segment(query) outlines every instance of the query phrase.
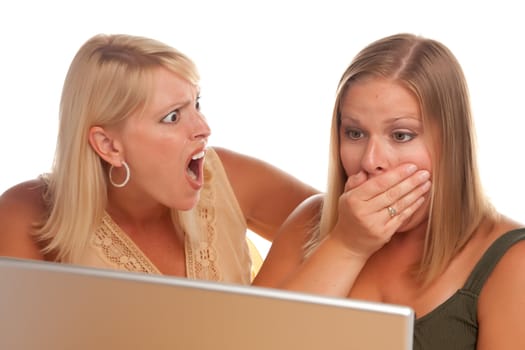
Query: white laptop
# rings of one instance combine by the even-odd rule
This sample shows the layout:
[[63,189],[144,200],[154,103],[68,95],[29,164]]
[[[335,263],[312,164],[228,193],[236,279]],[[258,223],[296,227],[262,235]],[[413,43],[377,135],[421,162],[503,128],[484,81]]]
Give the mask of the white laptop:
[[181,278],[133,273],[0,257],[0,349],[11,350],[43,349],[47,350],[164,349],[204,350],[209,349],[245,350],[314,349],[405,350],[412,349],[414,317],[413,310],[408,307],[338,298],[331,298],[264,288],[192,280]]

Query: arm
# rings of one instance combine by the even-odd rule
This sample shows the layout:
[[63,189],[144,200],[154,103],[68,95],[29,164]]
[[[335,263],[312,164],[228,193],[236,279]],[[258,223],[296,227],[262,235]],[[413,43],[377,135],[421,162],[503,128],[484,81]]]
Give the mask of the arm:
[[479,328],[477,350],[496,349],[525,349],[525,334],[522,329],[525,322],[525,273],[525,242],[521,241],[508,250],[497,265],[487,281],[480,294],[478,301],[478,314]]
[[[311,255],[305,260],[303,248],[308,239],[312,222],[316,223],[322,203],[321,195],[315,196],[305,201],[290,215],[273,243],[268,255],[259,273],[254,281],[254,285],[274,287],[337,296],[347,296],[355,280],[371,255],[385,244],[396,231],[399,226],[417,210],[423,202],[423,195],[430,189],[426,174],[421,172],[407,171],[407,167],[401,166],[392,171],[369,180],[358,174],[348,179],[346,192],[339,199],[339,217],[334,227]],[[385,208],[394,204],[399,214],[391,218]]]
[[319,194],[309,198],[299,205],[292,213],[283,225],[281,230],[272,244],[271,248],[258,274],[253,282],[253,285],[270,287],[278,286],[290,290],[303,291],[315,293],[342,296],[347,294],[349,286],[353,285],[353,281],[357,276],[366,261],[348,251],[345,245],[338,241],[336,236],[330,235],[323,241],[312,256],[304,261],[304,245],[308,241],[311,225],[317,223],[322,202],[323,196]]
[[31,259],[44,260],[44,256],[32,234],[34,230],[32,225],[44,212],[44,207],[42,199],[42,192],[43,188],[41,180],[35,180],[20,184],[9,189],[0,196],[0,256],[7,256]]
[[287,278],[293,275],[293,274],[302,263],[304,254],[303,246],[309,239],[310,226],[316,224],[323,198],[322,194],[317,194],[307,199],[298,206],[290,215],[283,224],[279,232],[275,238],[259,272],[253,282],[253,285],[271,287],[282,286]]
[[272,242],[277,231],[287,217],[298,204],[308,197],[320,192],[287,173],[263,161],[222,148],[214,147],[222,162],[241,208],[246,218],[249,229]]

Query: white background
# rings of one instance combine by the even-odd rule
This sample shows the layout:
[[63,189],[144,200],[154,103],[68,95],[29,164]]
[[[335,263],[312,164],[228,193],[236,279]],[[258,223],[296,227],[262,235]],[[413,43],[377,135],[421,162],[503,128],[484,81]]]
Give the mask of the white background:
[[525,224],[523,175],[522,134],[525,123],[524,100],[525,62],[523,13],[518,2],[510,0],[465,2],[459,0],[421,1],[329,1],[273,1],[190,0],[182,1],[73,1],[3,1],[0,10],[0,193],[12,185],[49,170],[52,160],[56,135],[58,106],[63,80],[73,55],[86,40],[97,33],[124,33],[153,37],[174,46],[188,55],[197,63],[202,77],[202,106],[212,129],[211,144],[223,146],[264,159],[322,190],[325,186],[330,118],[338,79],[356,52],[376,38],[400,32],[412,32],[442,41],[454,52],[464,69],[469,83],[478,136],[481,173],[486,191],[501,212]]

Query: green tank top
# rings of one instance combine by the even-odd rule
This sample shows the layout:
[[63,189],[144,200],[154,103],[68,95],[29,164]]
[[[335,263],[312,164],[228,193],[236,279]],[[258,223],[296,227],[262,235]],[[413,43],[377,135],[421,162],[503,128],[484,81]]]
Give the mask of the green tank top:
[[450,350],[459,349],[463,350],[476,349],[478,329],[477,312],[477,299],[484,284],[494,268],[505,253],[513,244],[525,239],[525,229],[516,229],[508,232],[500,237],[489,247],[475,267],[464,286],[446,301],[429,313],[415,321],[413,350],[440,350],[445,349]]

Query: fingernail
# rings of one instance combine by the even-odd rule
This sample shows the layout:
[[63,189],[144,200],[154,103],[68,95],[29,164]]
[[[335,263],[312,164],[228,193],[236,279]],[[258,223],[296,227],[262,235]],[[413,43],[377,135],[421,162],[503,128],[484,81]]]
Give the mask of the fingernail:
[[417,170],[417,166],[413,164],[410,164],[406,166],[405,170],[407,174],[411,174],[415,172]]
[[426,180],[430,178],[430,174],[429,171],[425,170],[423,170],[418,174],[420,175],[418,175],[421,180]]

